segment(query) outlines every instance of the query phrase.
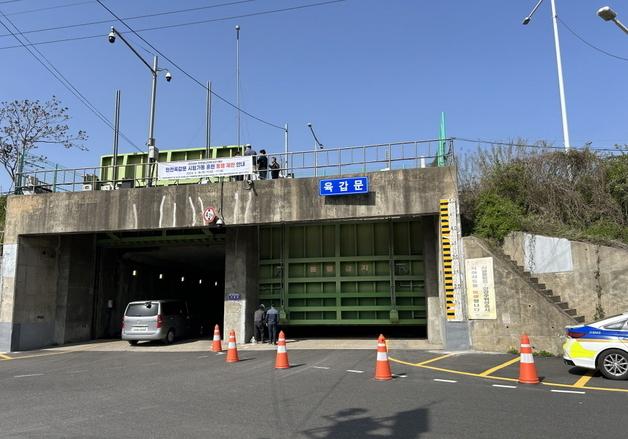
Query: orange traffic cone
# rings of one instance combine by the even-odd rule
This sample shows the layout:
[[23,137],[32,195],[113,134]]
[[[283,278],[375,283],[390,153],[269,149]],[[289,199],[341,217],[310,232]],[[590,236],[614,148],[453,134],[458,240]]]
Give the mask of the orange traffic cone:
[[239,360],[236,344],[236,339],[235,332],[236,331],[232,330],[229,332],[228,349],[226,360],[226,362],[238,362]]
[[375,380],[388,380],[392,379],[392,376],[389,362],[387,354],[387,350],[386,341],[383,335],[380,334],[378,339],[377,352],[377,356],[375,376]]
[[220,331],[219,325],[215,324],[213,339],[211,351],[214,352],[221,352],[222,350]]
[[524,333],[521,337],[521,344],[520,353],[521,357],[520,362],[520,368],[519,383],[528,384],[536,384],[540,383],[537,373],[532,353],[532,350],[528,336]]
[[278,337],[277,352],[275,367],[277,369],[285,369],[290,367],[286,347],[285,333],[281,330]]

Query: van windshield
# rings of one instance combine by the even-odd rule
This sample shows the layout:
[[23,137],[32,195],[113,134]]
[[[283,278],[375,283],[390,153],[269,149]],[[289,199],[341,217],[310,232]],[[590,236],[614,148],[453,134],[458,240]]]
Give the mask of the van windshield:
[[137,317],[152,316],[156,316],[158,311],[158,303],[152,303],[150,307],[143,303],[141,304],[130,304],[127,309],[126,316]]

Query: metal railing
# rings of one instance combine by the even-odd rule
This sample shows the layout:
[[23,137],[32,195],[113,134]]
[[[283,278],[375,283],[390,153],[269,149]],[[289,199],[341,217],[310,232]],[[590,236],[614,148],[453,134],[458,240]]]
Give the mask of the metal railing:
[[[279,170],[280,178],[331,177],[370,172],[437,166],[439,161],[446,166],[454,163],[454,146],[453,139],[432,139],[426,140],[320,149],[316,150],[268,154],[268,163],[274,156],[280,165]],[[159,179],[156,163],[143,162],[135,164],[101,166],[70,169],[62,168],[24,172],[15,179],[23,183],[14,191],[19,194],[29,194],[55,192],[67,192],[97,190],[114,190],[118,189],[187,184],[206,184],[220,181],[220,179],[237,180],[239,176],[191,178],[176,180]],[[445,152],[439,159],[438,152],[441,141],[446,143]],[[257,169],[252,176],[245,177],[256,179],[260,177]],[[267,178],[272,179],[271,169],[267,169]],[[259,156],[252,156],[252,160],[256,160]]]

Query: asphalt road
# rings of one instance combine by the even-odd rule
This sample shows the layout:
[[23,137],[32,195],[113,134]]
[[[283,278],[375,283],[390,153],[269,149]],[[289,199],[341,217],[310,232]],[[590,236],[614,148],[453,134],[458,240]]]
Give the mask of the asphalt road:
[[[274,370],[275,353],[271,350],[240,351],[240,363],[226,364],[225,356],[207,352],[76,352],[0,361],[0,438],[270,438],[460,438],[535,438],[626,437],[625,409],[628,405],[628,393],[586,390],[581,393],[555,392],[579,390],[492,380],[470,376],[411,366],[443,355],[417,351],[397,351],[390,354],[409,364],[390,363],[396,379],[385,382],[374,381],[375,350],[289,350],[291,369]],[[430,363],[479,373],[487,366],[500,364],[506,356],[470,356],[444,358]],[[568,374],[558,359],[548,359],[547,365],[566,372],[565,382],[579,378]],[[504,368],[495,374],[505,376],[510,368]]]

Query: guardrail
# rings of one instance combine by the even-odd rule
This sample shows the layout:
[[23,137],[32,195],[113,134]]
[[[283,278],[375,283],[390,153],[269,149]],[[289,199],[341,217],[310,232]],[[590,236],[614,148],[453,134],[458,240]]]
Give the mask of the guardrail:
[[[320,148],[316,150],[266,154],[270,162],[274,156],[280,165],[279,178],[331,177],[370,172],[449,165],[454,163],[454,148],[453,139],[432,139],[426,140],[332,148]],[[156,163],[142,162],[143,163],[112,166],[87,167],[71,169],[57,169],[30,171],[17,176],[16,181],[23,183],[16,185],[15,194],[30,194],[54,192],[67,192],[97,190],[106,190],[187,184],[206,184],[221,181],[219,179],[238,180],[240,176],[191,178],[176,180],[159,179]],[[440,142],[445,142],[445,155],[438,156]],[[245,178],[260,178],[259,171],[255,170],[253,175]],[[271,170],[267,169],[267,178],[272,178]],[[254,161],[259,156],[252,156]]]

